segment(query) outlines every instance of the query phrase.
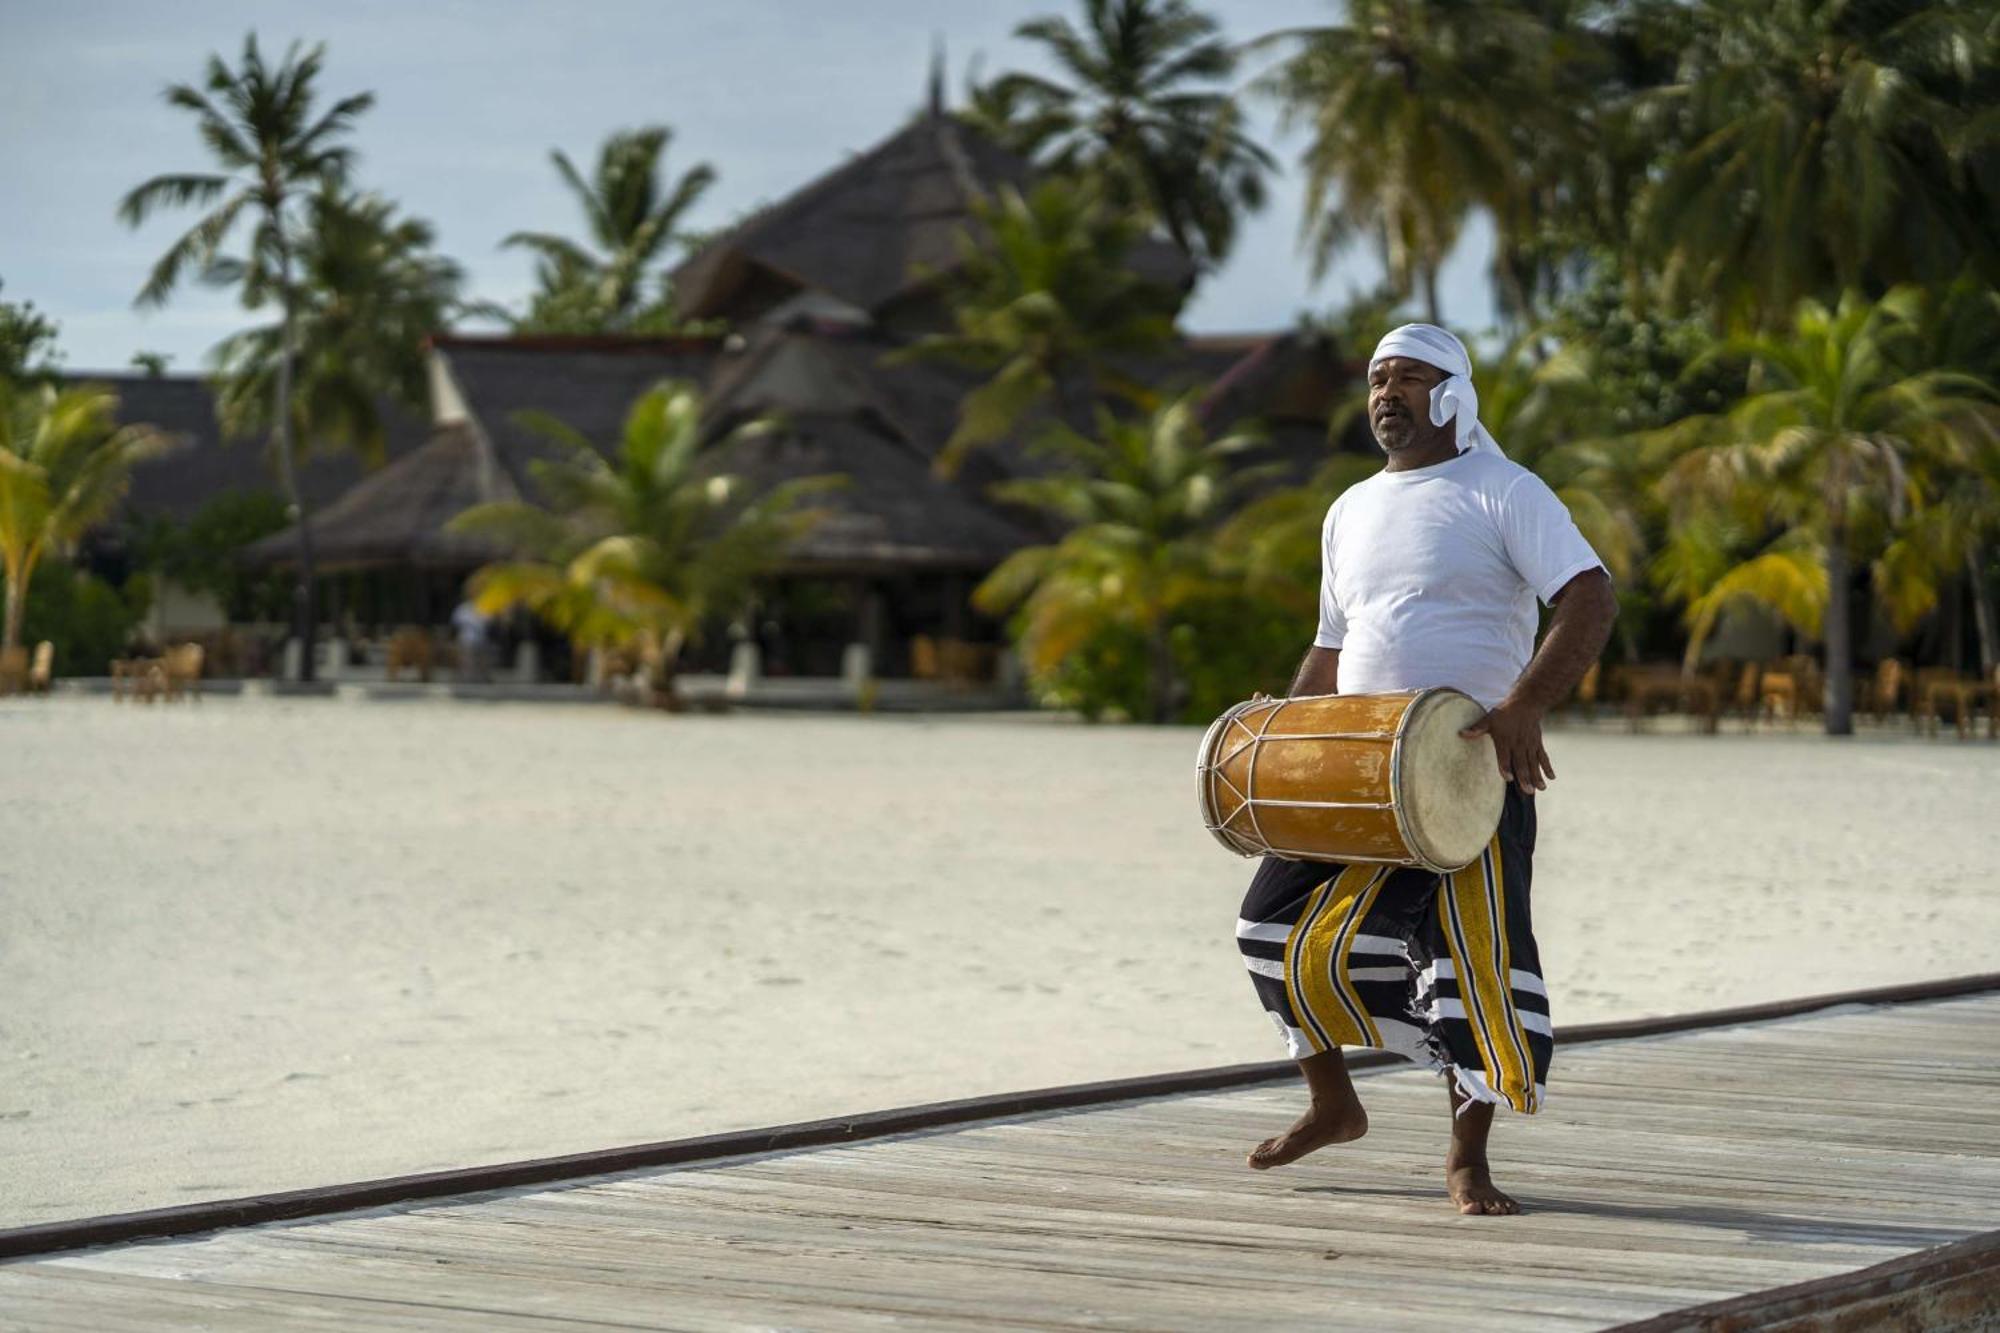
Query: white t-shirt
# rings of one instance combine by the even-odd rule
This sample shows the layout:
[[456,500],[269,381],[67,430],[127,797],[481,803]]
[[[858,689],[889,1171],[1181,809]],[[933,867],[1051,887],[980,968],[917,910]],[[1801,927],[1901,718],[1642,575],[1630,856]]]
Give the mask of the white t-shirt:
[[1546,603],[1577,574],[1603,565],[1555,494],[1534,473],[1490,450],[1468,450],[1441,464],[1404,471],[1383,471],[1347,489],[1329,509],[1322,532],[1323,573],[1317,646],[1341,650],[1337,685],[1342,693],[1390,692],[1440,686],[1459,688],[1489,709],[1502,702],[1531,658],[1537,624],[1536,597]]

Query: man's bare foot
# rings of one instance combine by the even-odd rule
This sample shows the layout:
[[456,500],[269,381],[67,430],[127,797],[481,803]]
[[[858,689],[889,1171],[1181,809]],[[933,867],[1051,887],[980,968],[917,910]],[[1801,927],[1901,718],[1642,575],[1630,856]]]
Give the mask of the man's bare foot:
[[1356,1101],[1350,1101],[1347,1106],[1337,1111],[1324,1111],[1315,1103],[1288,1132],[1263,1141],[1247,1158],[1250,1167],[1260,1170],[1285,1165],[1321,1148],[1358,1139],[1366,1133],[1368,1125],[1367,1111]]
[[1522,1212],[1519,1203],[1493,1185],[1487,1164],[1483,1161],[1458,1165],[1447,1161],[1447,1183],[1450,1196],[1459,1213],[1466,1215],[1514,1215]]

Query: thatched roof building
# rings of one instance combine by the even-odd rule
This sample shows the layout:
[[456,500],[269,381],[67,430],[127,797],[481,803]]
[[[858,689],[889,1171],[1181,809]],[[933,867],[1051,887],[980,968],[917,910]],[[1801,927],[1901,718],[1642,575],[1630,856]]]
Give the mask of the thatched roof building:
[[[1012,511],[993,497],[993,483],[1050,466],[1016,439],[978,451],[949,476],[935,466],[975,375],[951,364],[893,357],[915,337],[950,322],[938,281],[960,261],[960,232],[978,233],[973,204],[1004,187],[1029,188],[1031,167],[933,106],[878,144],[710,240],[671,275],[684,312],[725,322],[728,334],[708,337],[437,335],[430,347],[431,433],[311,516],[319,561],[330,571],[407,571],[420,615],[449,606],[458,578],[500,553],[443,530],[455,513],[487,499],[540,499],[533,463],[563,451],[523,418],[537,412],[561,421],[612,456],[631,404],[661,379],[689,380],[702,390],[712,439],[750,418],[778,417],[783,427],[715,449],[701,466],[761,488],[804,477],[842,476],[847,484],[813,498],[823,518],[785,553],[757,634],[789,669],[815,674],[838,670],[842,643],[868,643],[878,668],[892,674],[915,660],[905,649],[918,637],[997,639],[998,628],[969,609],[969,589],[1011,553],[1054,536],[1044,516]],[[1166,392],[1210,384],[1203,410],[1218,429],[1245,415],[1272,418],[1272,455],[1292,461],[1301,477],[1324,455],[1324,413],[1339,370],[1311,338],[1288,335],[1186,338],[1163,355],[1120,369]],[[1175,245],[1153,237],[1129,257],[1136,271],[1183,295],[1195,268]],[[278,565],[294,560],[296,535],[288,531],[254,544],[250,557]],[[1086,395],[1063,392],[1057,413],[1087,429]]]
[[[935,299],[936,279],[959,264],[958,234],[976,228],[972,203],[1005,187],[1025,190],[1033,181],[1030,164],[933,106],[890,137],[707,242],[672,273],[672,285],[682,309],[692,317],[726,317],[738,323],[803,313],[824,320],[842,319],[905,332],[942,323]],[[1188,256],[1165,238],[1148,238],[1129,257],[1134,270],[1169,290],[1186,292],[1196,272]]]
[[[438,429],[421,446],[368,475],[324,508],[308,512],[316,566],[326,572],[382,568],[465,570],[507,554],[488,542],[445,530],[455,515],[483,501],[519,497],[509,478],[481,467],[479,442],[466,422],[457,422]],[[287,529],[245,546],[242,558],[254,563],[291,566],[299,557],[296,531]]]

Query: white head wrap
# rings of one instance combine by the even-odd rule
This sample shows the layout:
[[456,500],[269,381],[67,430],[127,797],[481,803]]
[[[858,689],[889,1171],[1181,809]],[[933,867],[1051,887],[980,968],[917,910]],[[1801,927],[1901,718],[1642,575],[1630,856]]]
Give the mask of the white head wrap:
[[1478,396],[1470,378],[1471,364],[1463,342],[1446,330],[1430,323],[1408,323],[1384,335],[1371,357],[1370,370],[1385,358],[1399,356],[1420,361],[1443,370],[1447,377],[1430,391],[1430,421],[1439,427],[1455,420],[1455,438],[1461,449],[1485,448],[1501,454],[1498,443],[1478,420]]

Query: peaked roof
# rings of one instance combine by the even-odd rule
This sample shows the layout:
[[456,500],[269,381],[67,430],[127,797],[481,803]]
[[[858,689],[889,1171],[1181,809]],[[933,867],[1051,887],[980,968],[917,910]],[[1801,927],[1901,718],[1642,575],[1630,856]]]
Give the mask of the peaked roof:
[[755,493],[788,481],[831,475],[846,477],[845,484],[810,499],[821,519],[788,553],[793,568],[860,570],[875,567],[984,570],[1040,536],[982,498],[980,491],[991,469],[972,469],[947,479],[934,468],[937,448],[950,431],[949,416],[938,430],[911,409],[910,382],[920,376],[904,376],[903,394],[886,391],[880,360],[890,346],[869,336],[804,329],[764,331],[714,376],[707,405],[717,431],[754,416],[775,415],[783,424],[778,431],[732,442],[708,455],[706,470],[739,476]]
[[[872,314],[927,283],[927,275],[947,271],[958,263],[957,233],[972,223],[972,201],[1005,185],[1025,190],[1033,183],[1033,167],[980,132],[934,110],[916,118],[872,148],[745,219],[684,261],[671,276],[677,300],[690,317],[727,315],[737,295],[756,288],[817,290]],[[1183,289],[1193,276],[1191,260],[1169,241],[1149,237],[1132,254],[1134,268],[1163,285]]]
[[[364,478],[333,503],[308,517],[318,567],[328,570],[385,565],[469,567],[506,554],[484,540],[444,532],[445,524],[461,511],[483,501],[518,498],[518,493],[504,475],[481,467],[479,439],[468,422],[444,424],[422,446]],[[290,565],[297,560],[296,524],[246,546],[242,557],[255,563]]]
[[542,411],[607,449],[615,444],[634,400],[662,379],[682,379],[704,384],[723,351],[720,339],[595,336],[526,338],[441,336],[433,340],[434,355],[439,356],[480,431],[493,448],[495,466],[520,496],[536,495],[530,462],[563,457],[564,448],[518,418],[523,412]]

